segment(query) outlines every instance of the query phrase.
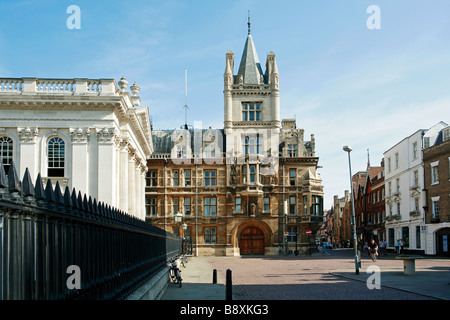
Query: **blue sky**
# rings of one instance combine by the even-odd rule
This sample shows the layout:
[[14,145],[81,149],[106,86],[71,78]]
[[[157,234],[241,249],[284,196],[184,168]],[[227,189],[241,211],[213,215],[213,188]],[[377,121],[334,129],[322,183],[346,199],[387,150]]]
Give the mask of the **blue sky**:
[[[136,82],[141,88],[142,105],[149,106],[154,129],[174,129],[184,123],[184,68],[188,67],[188,122],[202,121],[204,127],[223,128],[223,75],[225,68],[225,53],[231,49],[235,54],[235,75],[247,34],[247,11],[251,12],[252,34],[261,63],[264,67],[268,51],[275,52],[280,76],[281,118],[297,118],[297,127],[305,129],[305,137],[315,134],[321,176],[325,187],[325,209],[330,209],[334,194],[342,196],[349,185],[347,156],[341,146],[352,145],[352,173],[365,169],[369,148],[371,165],[378,165],[387,149],[419,129],[428,128],[440,121],[450,122],[450,0],[421,1],[417,0],[364,0],[268,1],[264,0],[218,1],[185,0],[171,1],[92,1],[40,0],[8,1],[0,0],[0,77],[93,78],[113,78],[117,81],[124,75],[130,84]],[[70,15],[65,12],[70,5],[78,5],[81,10],[81,30],[69,30],[65,23]],[[370,15],[366,11],[370,5],[378,5],[381,11],[381,30],[369,30],[365,24]]]

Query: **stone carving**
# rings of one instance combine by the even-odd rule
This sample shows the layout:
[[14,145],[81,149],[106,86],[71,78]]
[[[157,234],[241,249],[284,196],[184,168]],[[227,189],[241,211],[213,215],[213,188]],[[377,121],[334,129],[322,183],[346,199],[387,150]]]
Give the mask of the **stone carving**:
[[90,133],[90,128],[83,128],[85,129],[78,127],[80,128],[74,129],[70,128],[70,133],[72,140],[73,143],[87,143],[89,139]]
[[35,128],[25,127],[27,128],[17,128],[17,131],[20,138],[20,142],[23,143],[35,143],[36,141],[36,139],[39,133],[39,131],[37,127]]

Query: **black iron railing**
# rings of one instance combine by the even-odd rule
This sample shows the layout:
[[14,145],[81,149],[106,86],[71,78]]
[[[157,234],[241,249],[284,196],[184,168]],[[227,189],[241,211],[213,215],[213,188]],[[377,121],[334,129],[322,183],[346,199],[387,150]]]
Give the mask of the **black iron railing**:
[[53,189],[50,178],[44,188],[40,174],[33,185],[28,169],[20,182],[13,162],[6,177],[4,169],[0,163],[0,299],[5,300],[99,299],[122,299],[166,266],[167,259],[180,254],[182,249],[182,241],[179,237],[78,192],[74,188],[71,192],[67,186],[62,193],[58,181]]

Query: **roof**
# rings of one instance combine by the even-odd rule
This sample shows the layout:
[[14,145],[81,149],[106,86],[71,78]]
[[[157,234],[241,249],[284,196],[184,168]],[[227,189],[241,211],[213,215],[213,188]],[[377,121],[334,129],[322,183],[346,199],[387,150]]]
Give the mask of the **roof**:
[[[166,154],[171,153],[174,146],[174,142],[173,140],[175,132],[181,132],[180,128],[173,130],[153,130],[152,135],[154,151],[155,154]],[[225,138],[223,129],[195,129],[189,128],[190,141],[191,151],[196,152],[193,147],[200,146],[201,148],[205,133],[210,130],[218,132],[221,137],[217,137],[225,144]],[[201,134],[197,133],[201,130]],[[225,145],[223,147],[225,151]],[[198,142],[198,144],[195,143]]]
[[262,69],[259,60],[257,53],[251,34],[249,34],[246,40],[237,77],[237,82],[242,75],[244,84],[260,84],[261,75],[263,75]]

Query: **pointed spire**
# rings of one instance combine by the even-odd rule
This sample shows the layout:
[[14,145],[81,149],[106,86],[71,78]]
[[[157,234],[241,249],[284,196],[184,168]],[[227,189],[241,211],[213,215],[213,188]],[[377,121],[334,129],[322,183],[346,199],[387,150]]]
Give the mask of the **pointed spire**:
[[263,74],[262,70],[258,56],[252,37],[250,33],[250,20],[248,21],[249,31],[248,36],[245,44],[237,77],[238,83],[247,84],[261,84],[261,77]]

